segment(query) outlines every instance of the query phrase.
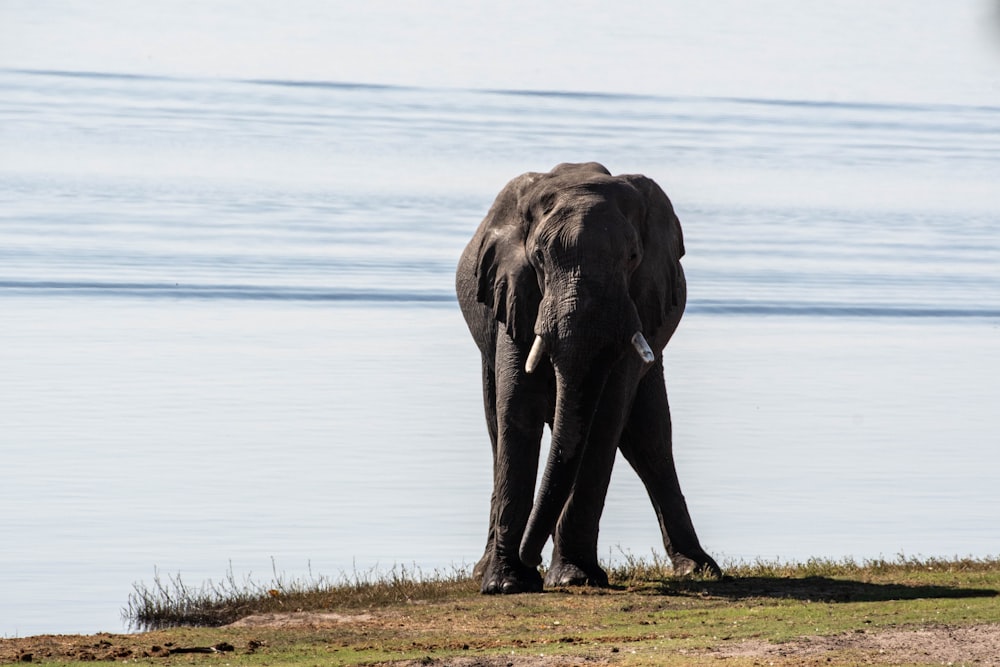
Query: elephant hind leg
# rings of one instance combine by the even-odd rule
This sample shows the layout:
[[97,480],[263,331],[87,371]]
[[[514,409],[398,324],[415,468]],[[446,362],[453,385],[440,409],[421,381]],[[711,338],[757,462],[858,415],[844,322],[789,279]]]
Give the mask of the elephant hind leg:
[[722,572],[714,560],[704,551],[697,537],[678,479],[672,453],[672,437],[669,407],[661,361],[646,374],[638,388],[630,416],[619,445],[624,456],[643,482],[657,515],[666,551],[672,562],[675,574],[683,576],[698,571],[707,571],[718,576]]

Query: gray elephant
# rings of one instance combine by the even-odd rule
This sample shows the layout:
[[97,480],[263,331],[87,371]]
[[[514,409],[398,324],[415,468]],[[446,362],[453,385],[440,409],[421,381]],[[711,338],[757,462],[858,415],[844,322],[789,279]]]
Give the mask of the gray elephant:
[[[545,542],[552,535],[555,551],[544,584],[607,586],[608,580],[597,559],[598,528],[616,452],[619,448],[646,486],[658,518],[665,547],[677,574],[702,570],[721,575],[718,565],[700,546],[679,485],[672,456],[671,427],[661,354],[682,316],[686,301],[686,281],[679,261],[684,252],[680,224],[666,195],[652,180],[639,175],[613,176],[598,163],[557,165],[550,173],[528,173],[513,179],[500,193],[460,258],[455,285],[461,309],[482,357],[482,374],[486,421],[493,449],[494,481],[487,547],[475,570],[485,594],[540,591],[543,583],[537,569]],[[532,502],[544,424],[552,429],[550,453],[537,496]]]

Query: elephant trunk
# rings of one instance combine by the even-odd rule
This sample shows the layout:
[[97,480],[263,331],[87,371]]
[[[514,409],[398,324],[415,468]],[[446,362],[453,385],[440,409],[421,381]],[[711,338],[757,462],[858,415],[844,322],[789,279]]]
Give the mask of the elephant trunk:
[[[633,355],[646,367],[656,359],[641,331],[642,326],[637,311],[629,298],[599,289],[587,289],[586,285],[575,284],[557,292],[563,299],[550,298],[543,302],[535,329],[537,336],[526,359],[525,372],[533,373],[543,357],[549,357],[556,375],[556,401],[549,456],[520,546],[519,556],[523,564],[533,568],[541,563],[541,549],[554,530],[565,505],[572,492],[588,440],[592,422],[613,367],[625,357]],[[573,305],[569,312],[560,312],[559,305]],[[606,304],[620,304],[618,308],[609,308]]]

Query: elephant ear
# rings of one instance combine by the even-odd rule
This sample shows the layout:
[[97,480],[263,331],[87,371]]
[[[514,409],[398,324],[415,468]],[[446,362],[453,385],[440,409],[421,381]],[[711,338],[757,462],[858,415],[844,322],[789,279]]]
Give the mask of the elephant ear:
[[516,341],[531,342],[534,338],[534,328],[541,297],[536,275],[528,260],[525,248],[525,242],[528,229],[521,204],[525,192],[540,175],[529,172],[513,180],[501,191],[479,229],[480,244],[476,266],[477,287],[477,300],[492,310],[496,320],[505,325],[507,333]]
[[643,260],[633,274],[630,288],[630,292],[647,335],[653,335],[665,320],[675,317],[684,309],[686,298],[686,287],[680,261],[685,251],[680,223],[666,194],[653,180],[641,175],[623,176],[642,196],[646,204],[644,214],[638,222],[638,228],[643,244]]

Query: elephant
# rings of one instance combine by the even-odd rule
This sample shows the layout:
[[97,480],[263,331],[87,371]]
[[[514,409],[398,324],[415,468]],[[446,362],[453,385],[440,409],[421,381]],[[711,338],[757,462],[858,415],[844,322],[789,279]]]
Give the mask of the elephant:
[[[549,173],[526,173],[510,181],[501,191],[461,255],[456,272],[456,291],[461,311],[481,355],[485,416],[493,453],[493,484],[487,545],[473,575],[481,578],[483,594],[539,592],[544,586],[608,586],[608,578],[597,558],[598,526],[618,449],[638,474],[652,502],[675,575],[700,571],[721,576],[721,569],[700,545],[679,485],[672,454],[671,424],[661,353],[677,327],[686,304],[686,282],[680,262],[684,249],[680,223],[667,196],[654,181],[641,175],[612,175],[603,165],[592,163],[556,165]],[[544,425],[551,429],[550,451],[537,494],[533,502]],[[554,542],[552,560],[543,583],[539,570],[541,552],[550,535]]]

